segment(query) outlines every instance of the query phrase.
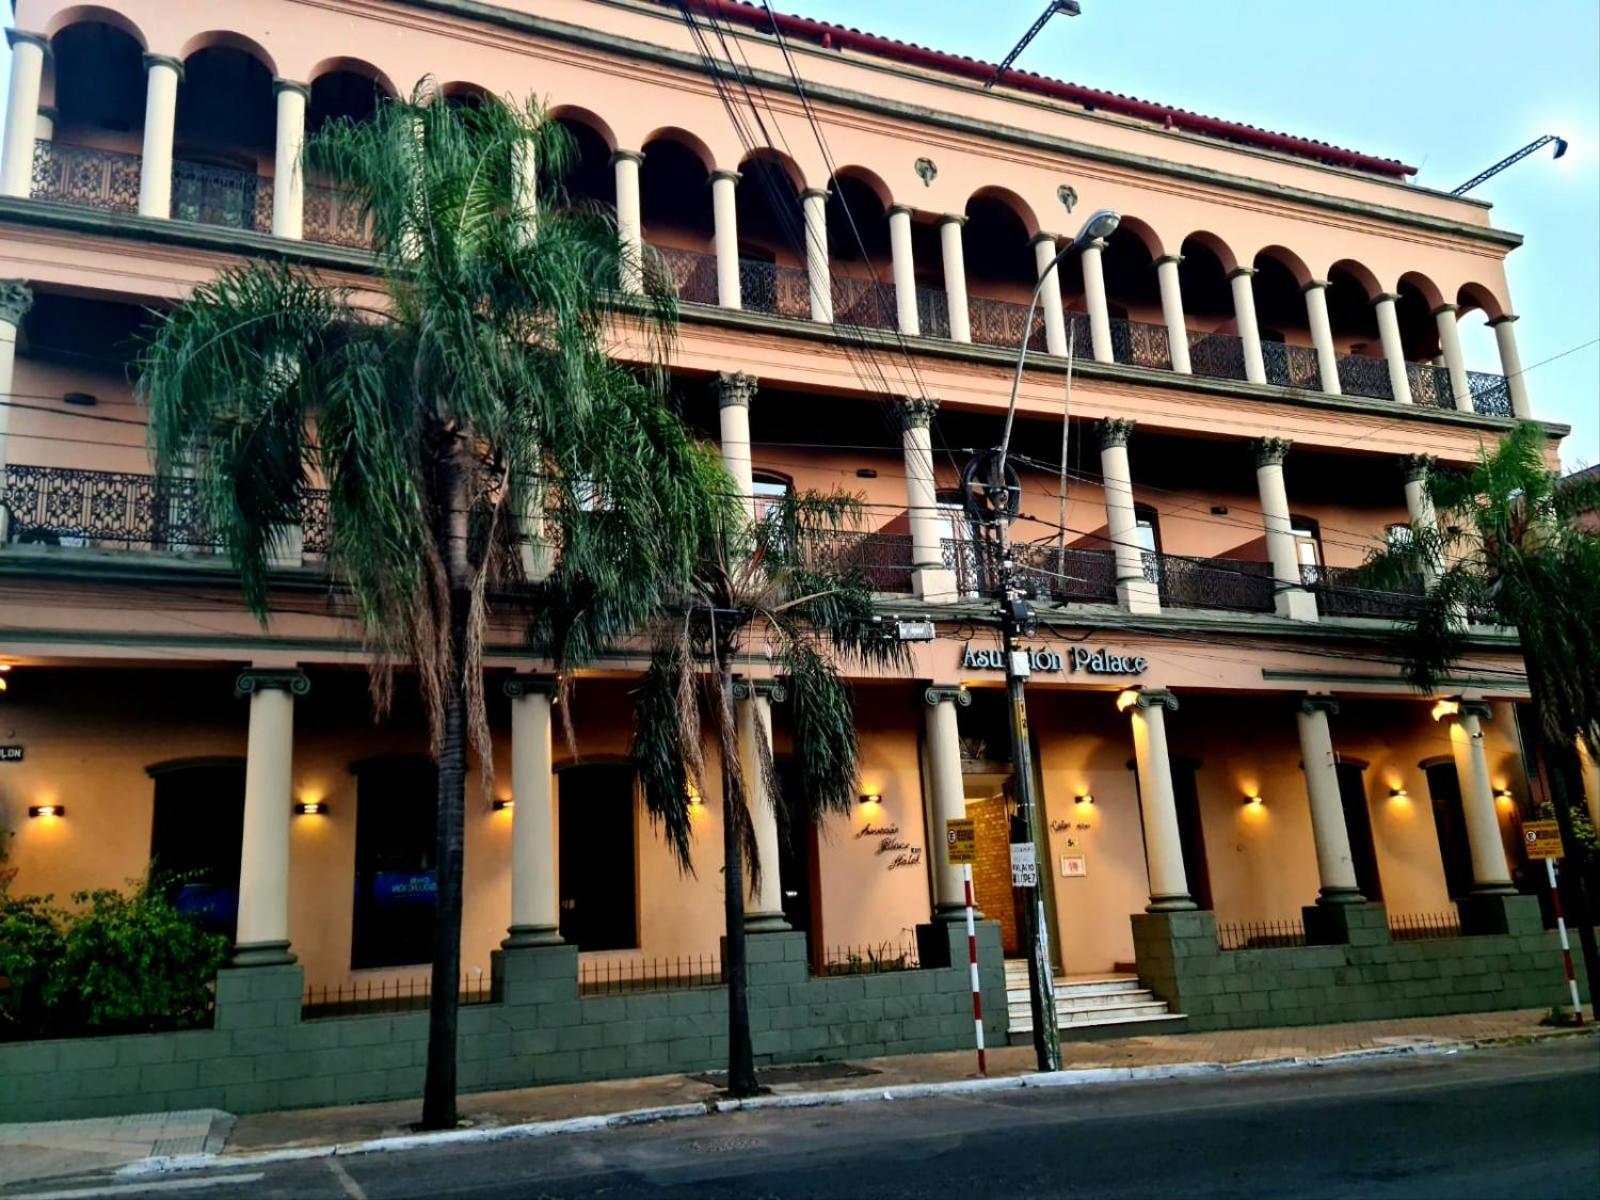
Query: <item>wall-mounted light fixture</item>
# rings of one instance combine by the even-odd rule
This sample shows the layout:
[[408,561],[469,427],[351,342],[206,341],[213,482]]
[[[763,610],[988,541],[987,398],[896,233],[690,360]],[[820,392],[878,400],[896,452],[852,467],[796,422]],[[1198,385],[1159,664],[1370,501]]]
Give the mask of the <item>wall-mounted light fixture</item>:
[[1247,807],[1262,807],[1264,804],[1264,798],[1258,793],[1253,794],[1246,794],[1243,798],[1243,804]]
[[859,794],[858,800],[862,806],[877,805],[881,805],[882,801],[882,797],[880,793],[874,792]]
[[1508,788],[1503,787],[1496,790],[1495,795],[1496,800],[1499,805],[1506,808],[1510,808],[1514,806],[1515,800],[1514,793]]
[[510,797],[496,797],[491,802],[491,809],[495,812],[507,811],[514,808],[514,799]]
[[27,815],[31,818],[52,817],[60,818],[65,816],[65,806],[58,803],[47,803],[38,805],[29,806]]
[[1130,688],[1122,691],[1117,698],[1116,705],[1119,712],[1126,711],[1137,703],[1139,696],[1137,689]]
[[687,804],[691,809],[698,810],[704,808],[704,800],[702,796],[696,788],[690,787],[686,793]]
[[293,811],[295,815],[327,815],[331,809],[326,801],[316,800],[298,802],[293,805]]
[[1391,787],[1389,791],[1389,796],[1390,800],[1406,800],[1410,798],[1406,789],[1402,787]]
[[1432,707],[1431,714],[1434,720],[1438,721],[1450,716],[1458,715],[1460,711],[1460,701],[1456,699],[1441,699]]
[[1077,795],[1075,802],[1080,805],[1092,805],[1096,802],[1092,793],[1084,792]]

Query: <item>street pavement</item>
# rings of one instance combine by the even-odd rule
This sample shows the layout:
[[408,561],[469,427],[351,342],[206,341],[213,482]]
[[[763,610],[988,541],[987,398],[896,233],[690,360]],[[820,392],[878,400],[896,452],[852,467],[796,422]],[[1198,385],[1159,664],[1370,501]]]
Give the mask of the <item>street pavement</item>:
[[204,1173],[63,1179],[0,1191],[5,1200],[89,1200],[98,1196],[287,1197],[308,1200],[396,1200],[403,1197],[485,1197],[542,1200],[757,1197],[766,1200],[1027,1197],[1257,1196],[1472,1199],[1593,1197],[1600,1194],[1600,1040],[1572,1038],[1455,1053],[1093,1087],[1013,1090],[813,1109],[765,1109],[581,1135],[255,1164],[245,1159]]

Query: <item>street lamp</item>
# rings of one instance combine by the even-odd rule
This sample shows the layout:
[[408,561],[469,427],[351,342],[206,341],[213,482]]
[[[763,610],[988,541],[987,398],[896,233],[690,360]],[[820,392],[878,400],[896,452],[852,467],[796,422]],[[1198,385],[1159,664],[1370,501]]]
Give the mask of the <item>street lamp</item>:
[[1013,882],[1023,893],[1022,927],[1028,947],[1030,1005],[1037,1065],[1040,1071],[1061,1070],[1060,1044],[1053,988],[1053,979],[1039,876],[1040,819],[1034,793],[1025,688],[1030,671],[1027,652],[1017,645],[1034,628],[1033,613],[1016,582],[1007,526],[1016,514],[1021,480],[1008,471],[1006,460],[1034,315],[1044,286],[1058,286],[1056,269],[1063,260],[1092,241],[1109,236],[1121,222],[1118,212],[1102,209],[1090,216],[1072,242],[1058,253],[1043,271],[1033,292],[1023,330],[1001,446],[971,461],[965,473],[967,509],[991,531],[995,542],[996,582],[1004,651],[1008,707],[1012,744],[1013,786],[1026,841],[1012,844]]

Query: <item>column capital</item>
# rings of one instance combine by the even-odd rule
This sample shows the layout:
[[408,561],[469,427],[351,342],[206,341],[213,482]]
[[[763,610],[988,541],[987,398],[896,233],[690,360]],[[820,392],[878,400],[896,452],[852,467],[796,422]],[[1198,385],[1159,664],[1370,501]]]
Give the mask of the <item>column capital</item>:
[[963,227],[968,223],[969,219],[965,214],[944,213],[940,215],[939,222],[941,225],[953,223]]
[[903,204],[894,204],[888,207],[886,215],[891,218],[897,215],[904,215],[908,216],[912,215],[915,211],[911,206]]
[[1079,253],[1080,259],[1086,252],[1093,251],[1097,253],[1104,251],[1108,244],[1106,238],[1097,237],[1087,240],[1080,248]]
[[758,391],[758,380],[753,376],[743,372],[721,372],[716,376],[715,385],[718,395],[719,409],[733,406],[748,407]]
[[1510,324],[1520,319],[1516,314],[1508,312],[1487,320],[1487,326],[1494,327],[1504,324]]
[[241,672],[235,683],[235,696],[242,697],[269,690],[283,690],[294,696],[304,696],[310,692],[310,680],[304,672],[294,669],[248,669]]
[[1252,277],[1258,273],[1258,269],[1251,266],[1240,266],[1227,273],[1227,277],[1230,281],[1241,276],[1248,277]]
[[939,406],[939,398],[935,396],[901,397],[897,405],[902,429],[928,429]]
[[166,67],[172,69],[176,74],[180,83],[184,80],[185,71],[183,62],[175,57],[157,54],[145,53],[142,57],[143,67],[147,74],[153,67]]
[[516,674],[505,680],[502,685],[503,694],[512,699],[516,699],[531,695],[556,695],[559,685],[555,676],[536,674]]
[[924,689],[923,697],[926,704],[932,708],[941,703],[952,703],[962,707],[970,707],[972,700],[970,692],[963,686],[930,685]]
[[1331,281],[1326,279],[1317,279],[1313,278],[1300,287],[1303,294],[1316,290],[1325,290],[1331,286]]
[[1340,708],[1338,701],[1330,697],[1322,696],[1306,696],[1300,701],[1299,712],[1310,715],[1320,712],[1330,716],[1335,716],[1339,714]]
[[827,188],[820,188],[808,187],[799,194],[802,201],[807,199],[820,197],[824,200],[830,199],[831,194]]
[[733,695],[736,700],[765,699],[772,703],[783,703],[788,695],[781,681],[770,679],[736,679],[733,684]]
[[1159,707],[1176,712],[1179,707],[1179,700],[1170,690],[1159,688],[1147,688],[1141,685],[1136,685],[1119,693],[1118,702],[1119,709],[1125,710],[1130,707],[1145,709]]
[[1492,712],[1490,704],[1483,700],[1463,700],[1459,702],[1456,715],[1461,718],[1470,717],[1475,717],[1481,720],[1492,720]]
[[309,101],[311,93],[311,88],[309,84],[276,77],[273,81],[273,92],[274,96],[287,91],[297,93]]
[[1402,457],[1402,463],[1405,481],[1409,483],[1421,482],[1426,479],[1436,460],[1434,456],[1426,454],[1410,454]]
[[708,175],[708,184],[726,180],[736,185],[742,180],[742,174],[735,170],[715,170]]
[[1271,437],[1256,440],[1253,444],[1256,466],[1282,465],[1293,444],[1291,439]]
[[22,280],[0,280],[0,322],[18,325],[31,308],[33,301],[32,289]]
[[1459,305],[1449,302],[1445,302],[1432,309],[1430,314],[1436,317],[1442,314],[1448,313],[1453,315],[1459,312]]
[[1100,449],[1104,450],[1110,448],[1127,446],[1136,425],[1135,420],[1130,418],[1106,418],[1099,422]]
[[1397,293],[1389,292],[1381,292],[1374,297],[1370,301],[1371,306],[1375,307],[1387,302],[1391,304],[1398,301],[1399,297]]
[[20,44],[30,44],[39,47],[47,57],[51,54],[51,47],[49,38],[42,34],[11,28],[6,30],[6,39],[9,46],[13,49]]
[[1060,240],[1060,235],[1049,233],[1044,231],[1034,234],[1029,240],[1030,246],[1035,246],[1041,243],[1048,243],[1052,245],[1058,245]]
[[1175,265],[1181,264],[1185,257],[1180,254],[1165,254],[1155,259],[1152,265],[1156,268],[1169,263]]

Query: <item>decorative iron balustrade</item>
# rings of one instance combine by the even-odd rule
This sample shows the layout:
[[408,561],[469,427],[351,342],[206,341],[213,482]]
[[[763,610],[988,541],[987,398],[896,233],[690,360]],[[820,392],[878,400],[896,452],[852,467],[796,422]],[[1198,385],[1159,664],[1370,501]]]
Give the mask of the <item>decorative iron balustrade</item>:
[[1274,611],[1277,586],[1270,563],[1228,560],[1162,554],[1147,556],[1147,568],[1153,562],[1161,604],[1171,607],[1267,612]]
[[[1021,346],[1028,305],[980,297],[969,297],[969,319],[973,343],[998,346],[1014,350]],[[1044,319],[1042,310],[1035,310],[1033,324],[1028,327],[1028,347],[1030,351],[1044,352],[1047,347]]]
[[916,292],[918,312],[919,331],[922,336],[948,339],[952,335],[947,295],[942,289],[924,288],[919,287]]
[[974,599],[993,590],[995,578],[989,559],[987,543],[975,537],[945,538],[941,542],[941,556],[944,567],[954,573],[958,595],[965,599]]
[[1407,376],[1413,402],[1419,406],[1436,408],[1454,412],[1456,408],[1454,393],[1448,369],[1432,365],[1407,362],[1406,366]]
[[1292,918],[1283,920],[1221,924],[1217,925],[1217,939],[1219,950],[1226,951],[1303,947],[1308,943],[1302,920]]
[[804,547],[801,560],[812,570],[853,570],[863,572],[873,592],[906,594],[912,590],[913,553],[910,534],[836,532],[811,535]]
[[898,328],[897,309],[893,290],[870,279],[844,275],[834,275],[831,280],[834,323],[867,328],[891,330]]
[[1240,380],[1246,379],[1243,339],[1231,334],[1192,332],[1188,336],[1191,370],[1193,374],[1216,378]]
[[354,194],[335,187],[312,185],[305,187],[303,218],[303,236],[305,240],[326,244],[356,248],[368,248],[371,243],[370,232],[358,198]]
[[1320,370],[1315,348],[1265,340],[1262,345],[1266,377],[1269,383],[1279,386],[1310,390],[1321,390]]
[[1114,553],[1108,550],[1084,549],[1046,544],[1013,547],[1017,573],[1026,591],[1038,597],[1048,597],[1063,603],[1116,603],[1116,566]]
[[811,312],[809,277],[805,270],[749,259],[739,259],[741,306],[744,310],[800,319],[809,319]]
[[1170,370],[1172,366],[1171,352],[1167,329],[1163,326],[1121,319],[1111,319],[1110,326],[1114,361],[1120,364]]
[[1480,415],[1491,415],[1501,417],[1512,417],[1514,413],[1509,390],[1509,382],[1504,376],[1482,372],[1468,371],[1467,375],[1473,410]]
[[1343,394],[1372,398],[1392,400],[1394,396],[1386,359],[1362,355],[1340,355],[1337,360],[1338,374]]
[[32,198],[109,211],[132,213],[137,211],[140,186],[142,159],[139,155],[39,140],[35,144],[30,190]]
[[672,248],[650,247],[681,301],[691,303],[718,304],[717,263],[714,255]]
[[1404,591],[1377,590],[1363,583],[1360,569],[1302,565],[1301,569],[1302,583],[1316,595],[1319,612],[1325,616],[1404,620],[1414,615],[1420,605],[1424,590],[1421,578],[1412,579]]
[[271,233],[272,184],[253,173],[178,160],[173,166],[171,213],[173,219],[208,225],[267,233]]
[[[224,549],[222,539],[206,515],[196,480],[190,478],[10,464],[0,470],[0,501],[11,513],[11,540],[20,543],[82,548],[115,549],[192,554],[215,554]],[[327,492],[312,490],[302,496],[302,553],[310,555],[326,554],[330,542]]]

